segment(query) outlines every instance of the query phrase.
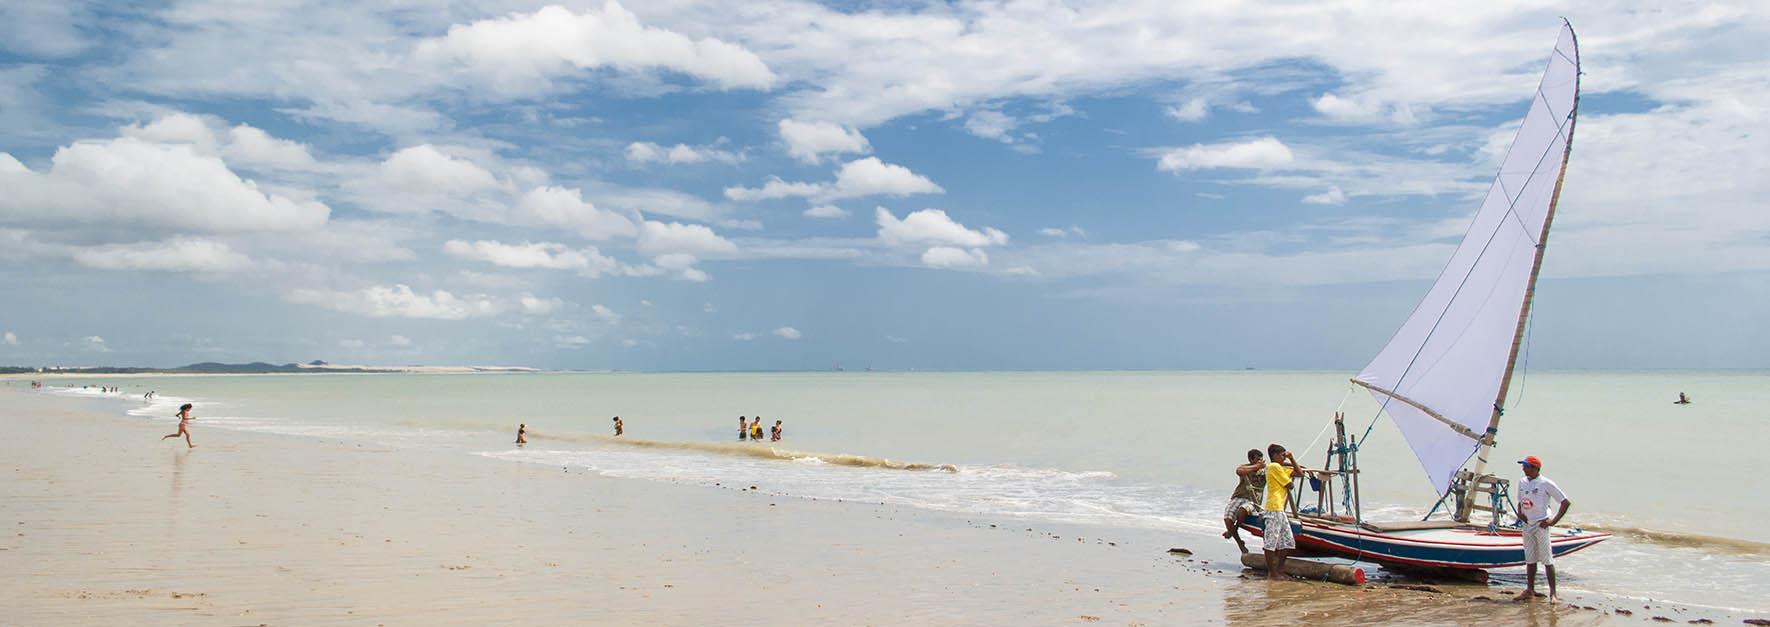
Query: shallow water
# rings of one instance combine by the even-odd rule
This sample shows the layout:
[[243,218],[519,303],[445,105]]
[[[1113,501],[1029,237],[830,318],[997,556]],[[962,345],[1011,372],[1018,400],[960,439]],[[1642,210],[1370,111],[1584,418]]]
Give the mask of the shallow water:
[[[895,373],[565,373],[498,375],[327,375],[176,377],[74,381],[69,394],[92,395],[79,384],[118,385],[129,413],[166,422],[184,398],[197,402],[195,438],[214,428],[336,439],[405,448],[435,448],[506,461],[583,468],[613,477],[748,486],[800,496],[886,503],[946,511],[1175,532],[1210,537],[1244,451],[1278,441],[1299,452],[1303,463],[1320,465],[1324,443],[1311,444],[1343,401],[1349,429],[1362,434],[1377,410],[1367,395],[1349,392],[1346,372],[1225,372]],[[1536,454],[1575,503],[1568,523],[1618,532],[1618,538],[1562,562],[1565,585],[1616,595],[1760,610],[1770,608],[1754,590],[1770,575],[1770,532],[1761,525],[1770,505],[1754,497],[1770,486],[1770,459],[1734,453],[1734,444],[1770,441],[1761,408],[1770,406],[1770,372],[1667,371],[1663,372],[1541,372],[1516,382],[1496,453],[1502,475],[1517,473],[1512,459]],[[1435,497],[1411,453],[1386,419],[1377,420],[1361,453],[1366,518],[1418,517]],[[786,437],[777,445],[738,442],[735,422],[739,414],[784,421]],[[530,425],[530,445],[510,444],[518,422]],[[615,414],[624,418],[627,441],[609,439]],[[1696,401],[1690,406],[1671,405],[1680,390]],[[139,400],[148,388],[160,392],[159,402]],[[1516,580],[1522,574],[1502,571],[1499,580]]]

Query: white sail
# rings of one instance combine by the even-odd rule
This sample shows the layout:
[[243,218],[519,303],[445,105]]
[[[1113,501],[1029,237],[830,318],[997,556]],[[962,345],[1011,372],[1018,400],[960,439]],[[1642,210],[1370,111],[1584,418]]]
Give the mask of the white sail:
[[1534,275],[1537,245],[1548,235],[1547,226],[1572,133],[1578,86],[1578,54],[1571,26],[1564,26],[1527,114],[1467,234],[1429,292],[1379,354],[1353,380],[1368,389],[1396,423],[1423,466],[1433,487],[1442,495],[1455,473],[1476,449],[1494,414],[1496,402],[1514,354],[1514,343]]

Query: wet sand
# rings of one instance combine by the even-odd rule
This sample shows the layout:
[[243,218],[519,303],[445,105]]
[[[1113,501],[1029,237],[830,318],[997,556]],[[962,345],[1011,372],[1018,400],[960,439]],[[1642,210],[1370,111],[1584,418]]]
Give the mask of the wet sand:
[[[1298,624],[1590,624],[1645,621],[1657,613],[1683,623],[1700,615],[1678,608],[1634,609],[1631,618],[1572,596],[1573,607],[1484,601],[1516,590],[1444,585],[1436,592],[1243,579],[1229,544],[1151,532],[990,520],[868,503],[816,501],[751,491],[745,483],[710,487],[615,479],[443,452],[377,448],[330,440],[205,429],[200,417],[191,427],[198,448],[160,439],[174,424],[112,415],[104,401],[52,397],[11,386],[0,388],[4,483],[0,481],[0,624],[479,624],[499,622],[635,624]],[[1170,546],[1188,546],[1196,556],[1168,555]],[[1722,625],[1740,621],[1708,613]]]

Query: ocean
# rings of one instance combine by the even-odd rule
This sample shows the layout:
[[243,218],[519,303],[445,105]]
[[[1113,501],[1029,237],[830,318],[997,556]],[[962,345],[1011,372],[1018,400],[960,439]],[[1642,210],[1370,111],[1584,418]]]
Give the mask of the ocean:
[[[213,430],[240,430],[386,447],[433,449],[508,463],[549,465],[625,479],[758,489],[810,499],[884,503],[985,517],[1168,531],[1191,546],[1222,542],[1220,514],[1246,450],[1282,442],[1308,466],[1321,466],[1332,414],[1343,410],[1350,433],[1371,432],[1360,453],[1365,519],[1417,519],[1436,499],[1412,452],[1366,393],[1350,390],[1347,371],[1117,371],[1111,372],[554,373],[446,375],[282,375],[56,379],[51,393],[104,398],[128,416],[171,423],[178,403],[195,402],[193,436],[200,447]],[[1770,461],[1754,447],[1770,439],[1770,371],[1557,371],[1529,373],[1517,380],[1499,434],[1494,472],[1517,479],[1516,459],[1535,454],[1575,504],[1563,525],[1614,532],[1615,539],[1559,561],[1562,586],[1616,597],[1755,611],[1770,610],[1761,583],[1770,579],[1770,505],[1756,498],[1770,489]],[[784,439],[774,444],[739,441],[735,422],[740,415],[784,422]],[[1497,582],[1519,583],[1523,569],[1496,570]],[[513,445],[517,424],[528,424],[529,445]],[[627,429],[621,440],[610,437],[617,414]],[[82,386],[121,386],[121,393],[104,394]],[[1692,397],[1691,405],[1672,405],[1680,391]]]

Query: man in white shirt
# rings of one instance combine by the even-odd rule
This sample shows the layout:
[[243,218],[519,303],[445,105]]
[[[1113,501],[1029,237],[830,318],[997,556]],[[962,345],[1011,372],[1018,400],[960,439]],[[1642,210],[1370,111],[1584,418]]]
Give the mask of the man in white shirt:
[[[1550,540],[1550,529],[1568,512],[1571,502],[1554,481],[1540,476],[1541,460],[1534,455],[1519,461],[1526,478],[1518,484],[1517,516],[1524,522],[1522,537],[1527,573],[1527,588],[1516,597],[1518,601],[1534,598],[1537,565],[1542,564],[1546,574],[1551,602],[1557,601],[1555,568]],[[1560,503],[1553,517],[1548,517],[1552,502]]]

